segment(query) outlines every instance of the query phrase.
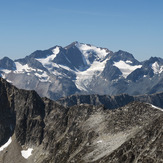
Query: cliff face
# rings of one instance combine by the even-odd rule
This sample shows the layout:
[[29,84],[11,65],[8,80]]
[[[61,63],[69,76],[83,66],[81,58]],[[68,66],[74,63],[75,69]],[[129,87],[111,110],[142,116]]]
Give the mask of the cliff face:
[[[16,121],[15,114],[13,107],[11,107],[11,103],[12,103],[8,90],[10,90],[12,93],[12,86],[3,80],[0,83],[0,145],[4,144],[6,140],[7,141],[9,137],[9,136],[13,134],[13,129],[14,131]],[[5,82],[2,82],[3,81]]]
[[[0,142],[2,146],[11,136],[12,142],[7,147],[0,152],[0,162],[7,163],[30,163],[34,162],[39,163],[64,163],[69,162],[73,163],[96,162],[113,162],[117,163],[124,162],[128,163],[135,162],[163,162],[162,146],[163,148],[162,136],[163,126],[162,128],[163,118],[163,112],[157,108],[149,104],[145,104],[140,102],[133,102],[123,107],[112,110],[105,109],[103,106],[97,106],[85,104],[76,105],[71,107],[65,107],[57,103],[46,98],[40,98],[35,91],[30,91],[20,90],[14,87],[1,78],[0,81]],[[26,158],[21,154],[22,150],[28,150],[33,149],[30,157]]]
[[[9,138],[13,132],[13,130],[15,134],[17,139],[22,145],[29,142],[39,144],[41,143],[41,139],[43,132],[44,123],[43,121],[45,114],[44,108],[44,104],[42,100],[37,94],[35,91],[30,91],[20,90],[14,87],[5,81],[5,80],[1,79],[0,84],[0,88],[1,92],[0,93],[1,97],[0,102],[0,106],[2,126],[6,126],[4,127],[8,129],[3,131],[6,133],[7,130],[9,134],[5,134],[4,139]],[[35,133],[37,129],[37,134],[35,134]],[[2,141],[4,141],[3,138]]]

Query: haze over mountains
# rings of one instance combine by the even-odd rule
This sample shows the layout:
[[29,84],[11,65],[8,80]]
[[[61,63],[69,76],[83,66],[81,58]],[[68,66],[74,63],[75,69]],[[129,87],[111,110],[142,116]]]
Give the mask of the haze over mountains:
[[32,90],[36,90],[40,96],[50,98],[54,100],[58,99],[62,97],[67,96],[74,94],[96,94],[105,95],[103,94],[115,95],[119,94],[126,93],[130,95],[135,95],[150,94],[163,91],[163,58],[152,57],[148,60],[141,62],[135,59],[133,55],[127,52],[121,50],[115,53],[110,50],[106,48],[102,48],[87,44],[77,42],[73,42],[73,43],[65,47],[55,46],[47,50],[38,50],[34,52],[30,55],[24,58],[13,61],[7,57],[0,59],[0,75],[5,79],[13,84],[19,88],[27,89]]

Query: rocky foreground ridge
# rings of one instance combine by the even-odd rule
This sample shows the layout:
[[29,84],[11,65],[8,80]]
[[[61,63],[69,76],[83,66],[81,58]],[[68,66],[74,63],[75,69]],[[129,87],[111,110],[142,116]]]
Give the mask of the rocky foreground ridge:
[[[163,162],[163,156],[162,152],[163,146],[163,114],[162,110],[150,104],[146,104],[141,102],[132,102],[120,108],[112,110],[106,109],[103,105],[97,106],[85,104],[76,105],[71,107],[65,107],[57,103],[46,98],[42,98],[34,91],[27,91],[18,89],[7,82],[4,79],[0,78],[0,162],[5,163],[69,163],[83,163],[87,162],[102,163],[120,163],[124,162],[129,163],[133,162],[138,163],[138,162],[151,163],[156,162],[160,163]],[[23,156],[23,151],[28,151],[32,151],[28,157]],[[7,147],[2,150],[2,146],[9,140],[11,140]]]

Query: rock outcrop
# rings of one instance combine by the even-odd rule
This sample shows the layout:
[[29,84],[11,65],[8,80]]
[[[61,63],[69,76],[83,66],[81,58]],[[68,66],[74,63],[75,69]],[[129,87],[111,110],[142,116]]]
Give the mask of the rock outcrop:
[[[19,90],[1,78],[0,79],[0,147],[11,138],[12,140],[7,147],[0,151],[0,162],[5,163],[77,163],[75,162],[82,163],[90,162],[99,163],[116,163],[127,162],[125,163],[140,162],[163,162],[163,156],[162,152],[163,142],[163,125],[163,114],[162,110],[149,104],[147,104],[140,102],[132,102],[120,108],[110,110],[100,105],[81,104],[70,107],[65,107],[47,98],[40,98],[36,92],[34,91]],[[26,156],[22,153],[27,151]]]

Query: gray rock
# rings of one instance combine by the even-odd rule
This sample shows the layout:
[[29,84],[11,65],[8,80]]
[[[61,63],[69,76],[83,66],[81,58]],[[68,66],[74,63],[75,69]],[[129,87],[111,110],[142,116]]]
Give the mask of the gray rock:
[[[70,107],[65,107],[47,98],[40,98],[36,92],[34,91],[19,90],[1,78],[0,79],[0,112],[0,145],[4,144],[8,139],[8,138],[12,136],[12,143],[0,153],[0,162],[7,163],[14,163],[19,161],[22,163],[29,163],[33,162],[42,163],[52,163],[93,162],[102,163],[111,162],[115,163],[122,162],[130,163],[135,162],[162,162],[163,160],[162,148],[163,144],[162,140],[163,130],[163,113],[160,109],[153,106],[152,105],[139,102],[132,102],[120,108],[109,110],[102,106],[97,106],[85,104],[81,104]],[[24,159],[21,154],[21,150],[31,148],[33,149],[32,154],[29,158]],[[125,98],[131,99],[133,98],[127,95],[122,95],[124,96],[109,97],[112,101],[118,101],[122,102]],[[101,98],[95,95],[94,99],[99,99]],[[158,96],[162,99],[162,95]]]

